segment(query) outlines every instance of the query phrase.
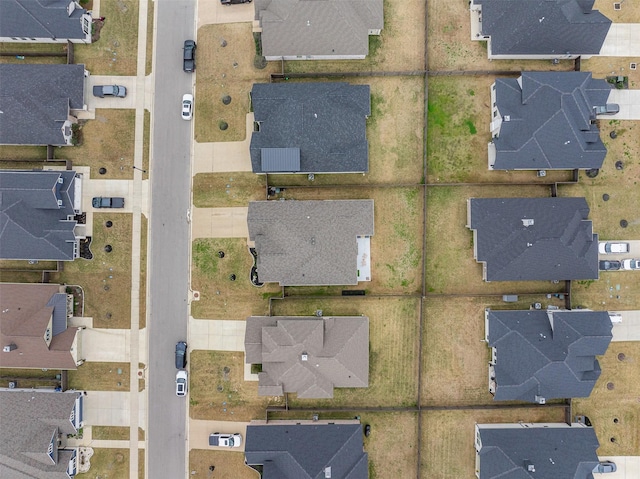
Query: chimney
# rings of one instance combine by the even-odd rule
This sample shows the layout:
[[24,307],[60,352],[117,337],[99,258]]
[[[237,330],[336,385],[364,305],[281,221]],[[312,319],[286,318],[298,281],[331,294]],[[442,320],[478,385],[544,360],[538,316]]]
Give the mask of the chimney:
[[529,472],[535,472],[535,467],[533,463],[533,462],[527,459],[528,460],[524,460],[524,466],[526,471]]
[[13,350],[17,349],[17,345],[13,343],[10,344],[3,347],[3,352],[10,352]]

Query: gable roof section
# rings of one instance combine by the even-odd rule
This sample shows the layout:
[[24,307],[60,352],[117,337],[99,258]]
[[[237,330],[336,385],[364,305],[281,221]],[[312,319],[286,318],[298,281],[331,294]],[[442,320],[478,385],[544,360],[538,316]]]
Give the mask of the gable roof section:
[[369,37],[369,30],[379,30],[383,28],[383,0],[255,0],[256,17],[262,28],[262,52],[265,57],[300,56],[364,56],[368,55]]
[[245,451],[246,463],[250,465],[264,465],[262,479],[325,479],[325,469],[330,468],[331,479],[368,479],[368,456],[363,450],[362,428],[360,424],[295,424],[289,423],[280,425],[278,421],[271,421],[267,424],[257,425],[253,422],[247,427]]
[[[80,392],[50,392],[7,390],[0,390],[0,464],[0,476],[10,478],[59,479],[68,479],[67,468],[76,451],[59,449],[54,445],[58,435],[76,434],[77,431],[70,419],[73,411],[76,416],[81,412],[76,410],[76,400],[81,401]],[[54,440],[53,461],[48,453],[48,447]]]
[[496,152],[496,157],[493,169],[502,170],[525,169],[582,169],[601,168],[607,151],[599,135],[599,130],[595,122],[594,106],[606,104],[612,86],[604,80],[593,79],[590,72],[523,72],[521,78],[500,78],[496,80],[495,91],[496,105],[502,119],[499,136],[492,139]]
[[[83,16],[87,14],[87,10],[79,7],[71,0],[2,0],[0,20],[0,37],[12,38],[61,39],[84,41],[88,38],[89,42],[92,36],[84,33],[82,24]],[[73,10],[69,16],[67,9],[71,4]]]
[[75,171],[38,171],[0,170],[0,259],[53,260],[73,260],[77,241],[75,233],[76,220],[71,219],[75,214],[75,184],[77,180]]
[[4,112],[0,117],[0,144],[31,145],[48,145],[67,146],[62,130],[68,120],[70,109],[79,110],[84,108],[84,65],[8,64],[0,64],[0,110]]
[[274,317],[247,317],[245,340],[246,364],[262,364],[262,371],[259,375],[258,395],[274,395],[274,387],[280,387],[280,395],[286,392],[296,392],[298,398],[332,398],[334,387],[367,387],[369,370],[369,321],[367,317]]
[[[575,424],[571,426],[564,424],[477,424],[477,430],[482,446],[478,452],[480,460],[479,479],[557,479],[561,478],[582,479],[593,479],[592,470],[599,463],[596,451],[599,445],[595,432],[592,428]],[[528,472],[525,461],[529,462],[534,467],[535,472]]]
[[474,256],[477,261],[485,263],[483,276],[486,281],[553,280],[598,279],[598,235],[592,232],[592,222],[588,220],[589,208],[584,198],[554,198],[471,198],[468,202],[469,228],[474,231]]
[[[71,351],[77,332],[77,328],[67,328],[67,294],[60,291],[61,287],[55,284],[22,284],[0,283],[0,299],[2,303],[2,313],[0,317],[0,348],[12,344],[18,347],[8,352],[0,352],[0,368],[24,368],[77,369],[76,363]],[[45,340],[45,332],[50,320],[52,324],[51,339],[49,346]]]
[[594,0],[474,0],[474,4],[482,6],[482,35],[491,36],[489,57],[502,55],[517,56],[543,55],[548,56],[585,55],[595,55],[599,53],[612,22],[598,11],[592,10]]
[[285,286],[302,285],[342,285],[357,284],[357,236],[372,236],[374,231],[373,200],[346,200],[302,201],[291,200],[287,201],[261,201],[249,203],[248,218],[249,240],[254,242],[257,254],[257,271],[260,282],[277,282]]
[[537,395],[546,399],[584,397],[589,396],[601,372],[596,356],[605,354],[612,337],[612,325],[607,311],[545,311],[541,310],[521,311],[500,311],[488,310],[488,342],[490,347],[495,347],[497,360],[494,368],[496,385],[495,400],[518,400],[534,402]]
[[[252,132],[250,151],[253,171],[257,173],[283,172],[314,173],[368,172],[368,144],[366,136],[366,119],[371,113],[369,85],[352,85],[340,83],[292,83],[254,84],[251,95],[255,121],[260,123],[259,131]],[[271,149],[299,149],[298,169],[294,171],[292,163],[280,169],[265,167],[265,156],[271,154]]]

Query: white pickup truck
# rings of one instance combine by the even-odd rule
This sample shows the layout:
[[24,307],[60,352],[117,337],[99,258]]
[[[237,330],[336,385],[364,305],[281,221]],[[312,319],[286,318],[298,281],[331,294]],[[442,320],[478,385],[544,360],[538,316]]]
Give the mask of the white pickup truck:
[[242,437],[239,433],[231,434],[222,434],[217,432],[210,434],[209,439],[209,445],[222,447],[235,448],[240,447],[242,441]]
[[624,254],[629,252],[629,243],[619,242],[599,242],[599,254]]

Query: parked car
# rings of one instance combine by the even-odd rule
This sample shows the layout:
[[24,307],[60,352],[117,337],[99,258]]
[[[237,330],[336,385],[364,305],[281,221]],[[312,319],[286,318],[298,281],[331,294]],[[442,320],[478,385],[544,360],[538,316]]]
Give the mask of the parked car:
[[175,364],[177,369],[185,369],[187,362],[186,358],[187,346],[187,342],[181,341],[176,344],[175,353]]
[[621,254],[629,252],[629,243],[617,242],[599,242],[599,254]]
[[242,438],[241,434],[237,433],[233,434],[223,434],[216,432],[209,435],[209,445],[212,446],[236,448],[240,447],[242,443]]
[[614,103],[610,104],[602,105],[598,106],[594,106],[594,110],[596,115],[611,115],[615,114],[619,112],[619,105]]
[[252,0],[221,0],[221,4],[227,6],[234,4],[238,4],[251,3]]
[[617,468],[615,463],[611,461],[602,461],[593,469],[592,473],[611,473],[616,472]]
[[182,369],[176,373],[176,395],[180,397],[186,396],[188,387],[187,385],[188,375],[186,370]]
[[120,197],[94,197],[92,200],[92,206],[95,208],[124,208],[124,198]]
[[125,98],[127,93],[126,87],[118,85],[97,85],[93,87],[93,96],[101,98],[112,96],[113,97]]
[[599,270],[604,271],[611,271],[620,270],[621,268],[621,262],[619,261],[602,260],[600,261],[599,262]]
[[193,99],[193,95],[189,94],[184,94],[182,100],[182,111],[181,115],[183,120],[192,120]]
[[636,259],[627,259],[622,261],[622,269],[627,270],[640,270],[640,260]]
[[194,40],[185,40],[183,50],[183,71],[190,73],[194,72],[196,68],[196,62],[195,58],[197,45]]

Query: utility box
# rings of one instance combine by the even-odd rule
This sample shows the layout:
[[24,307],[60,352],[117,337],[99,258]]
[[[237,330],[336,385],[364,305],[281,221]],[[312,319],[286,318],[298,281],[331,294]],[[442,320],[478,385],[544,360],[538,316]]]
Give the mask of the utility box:
[[502,298],[503,302],[511,303],[513,302],[517,302],[518,300],[518,295],[503,295]]

